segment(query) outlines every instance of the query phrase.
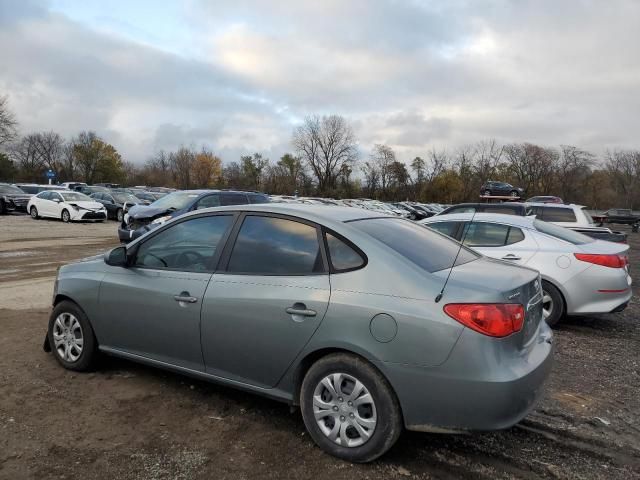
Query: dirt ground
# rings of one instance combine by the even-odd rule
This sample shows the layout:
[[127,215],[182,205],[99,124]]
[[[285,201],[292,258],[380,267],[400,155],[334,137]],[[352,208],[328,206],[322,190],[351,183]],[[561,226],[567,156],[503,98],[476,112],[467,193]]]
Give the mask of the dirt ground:
[[[117,244],[116,223],[67,225],[54,221],[35,221],[25,216],[0,216],[0,478],[239,479],[288,478],[340,479],[439,478],[495,479],[499,478],[640,479],[640,308],[634,286],[634,303],[622,314],[568,320],[557,329],[555,364],[545,394],[536,409],[522,423],[506,431],[462,436],[406,433],[389,453],[371,465],[352,465],[327,456],[315,447],[306,433],[298,411],[291,412],[286,405],[248,394],[108,357],[94,374],[79,374],[65,371],[42,348],[56,266],[100,251]],[[632,270],[638,285],[640,234],[630,234]]]

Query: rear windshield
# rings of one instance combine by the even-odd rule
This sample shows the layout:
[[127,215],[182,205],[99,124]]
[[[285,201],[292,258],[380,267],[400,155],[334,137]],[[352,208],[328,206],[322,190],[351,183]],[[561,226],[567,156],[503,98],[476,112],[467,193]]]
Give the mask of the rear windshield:
[[447,237],[410,221],[397,218],[379,218],[377,219],[365,219],[349,222],[353,226],[381,242],[423,269],[431,273],[451,267],[454,259],[458,253],[456,265],[467,263],[479,258],[479,255]]
[[535,219],[533,223],[534,227],[540,232],[576,245],[591,243],[595,241],[593,238],[567,228],[562,227],[539,220]]

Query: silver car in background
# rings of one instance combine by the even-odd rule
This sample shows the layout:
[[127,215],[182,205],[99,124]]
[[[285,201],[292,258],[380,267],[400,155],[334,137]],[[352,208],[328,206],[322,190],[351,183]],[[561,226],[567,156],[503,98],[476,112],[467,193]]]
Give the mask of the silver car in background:
[[530,217],[487,213],[462,213],[441,215],[422,220],[420,223],[460,241],[464,239],[464,244],[485,255],[533,268],[541,272],[544,295],[543,309],[548,325],[554,325],[565,315],[583,315],[621,311],[626,307],[632,295],[628,258],[629,245],[597,240],[580,233]]
[[261,204],[198,210],[171,220],[125,246],[117,247],[104,255],[61,267],[58,274],[45,346],[66,369],[89,370],[101,352],[257,393],[299,406],[310,436],[326,452],[349,461],[364,462],[378,458],[394,444],[403,428],[419,431],[448,432],[504,429],[516,423],[530,411],[549,372],[552,358],[551,332],[543,320],[540,278],[536,271],[484,257],[446,237],[405,219],[354,208],[287,204]]

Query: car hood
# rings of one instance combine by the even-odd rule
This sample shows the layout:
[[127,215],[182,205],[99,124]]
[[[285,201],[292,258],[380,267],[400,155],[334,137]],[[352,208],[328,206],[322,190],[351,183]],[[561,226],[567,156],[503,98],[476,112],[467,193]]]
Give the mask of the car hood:
[[128,210],[129,216],[135,219],[140,219],[151,218],[165,214],[170,214],[174,212],[166,208],[153,207],[153,205],[148,205],[136,204]]
[[32,196],[33,198],[33,194],[22,193],[0,193],[0,197],[3,197],[8,198],[14,200],[29,200]]
[[92,210],[99,210],[103,208],[104,207],[101,203],[93,201],[67,201],[69,202],[64,202],[70,205],[75,205],[82,208]]

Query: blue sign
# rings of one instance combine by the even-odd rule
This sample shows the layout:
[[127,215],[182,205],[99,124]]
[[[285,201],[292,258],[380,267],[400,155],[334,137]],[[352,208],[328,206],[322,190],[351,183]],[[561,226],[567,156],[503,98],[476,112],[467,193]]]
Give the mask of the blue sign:
[[56,176],[54,171],[50,170],[49,169],[46,173],[46,177],[49,178],[54,178]]

